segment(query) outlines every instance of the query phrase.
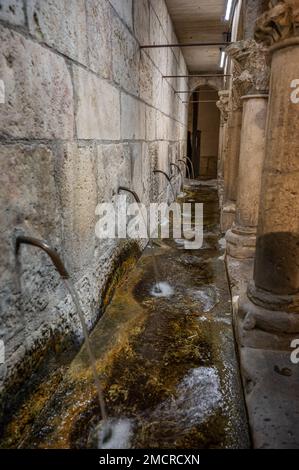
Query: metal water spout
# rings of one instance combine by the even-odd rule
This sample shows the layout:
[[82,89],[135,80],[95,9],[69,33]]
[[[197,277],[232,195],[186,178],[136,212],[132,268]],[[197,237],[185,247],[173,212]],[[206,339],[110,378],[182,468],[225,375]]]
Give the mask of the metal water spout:
[[190,171],[187,163],[185,163],[187,162],[181,159],[179,159],[178,162],[180,162],[185,165],[187,173],[187,176],[190,181],[191,178]]
[[195,179],[194,165],[193,164],[192,160],[187,156],[183,158],[185,159],[185,160],[189,162],[191,167],[192,173],[192,178]]
[[178,165],[174,163],[170,163],[170,167],[175,167],[178,171],[180,173],[181,179],[181,190],[183,193],[184,187],[184,177],[181,169]]
[[102,417],[105,427],[103,440],[109,440],[112,434],[112,431],[110,427],[107,423],[107,415],[103,392],[96,368],[96,364],[95,357],[92,351],[89,336],[88,330],[83,312],[80,305],[78,295],[70,279],[70,276],[63,263],[58,253],[45,241],[30,237],[20,235],[16,237],[15,244],[15,253],[18,257],[20,250],[22,244],[30,245],[38,248],[47,253],[56,269],[64,281],[67,288],[76,307],[77,312],[80,319],[85,341],[85,344],[89,358],[96,388]]
[[[146,227],[148,240],[151,247],[152,248],[151,255],[153,263],[155,278],[156,284],[155,282],[154,290],[156,293],[160,293],[161,291],[158,280],[160,276],[154,248],[153,241],[151,237],[151,233],[149,225],[143,214],[142,213],[143,220]],[[127,192],[132,195],[137,203],[140,205],[141,201],[137,193],[129,188],[122,186],[121,185],[118,189],[118,194],[122,191]]]
[[21,244],[25,244],[34,246],[39,248],[46,252],[52,261],[56,269],[60,275],[62,279],[69,279],[70,277],[61,259],[56,250],[52,249],[46,241],[37,239],[36,238],[23,236],[20,235],[16,237],[15,252],[18,256]]
[[122,191],[130,193],[134,198],[137,203],[141,203],[141,201],[139,197],[135,191],[130,189],[126,187],[120,186],[118,189],[118,194]]
[[153,173],[156,174],[160,174],[164,175],[168,182],[169,187],[170,186],[173,195],[174,201],[176,198],[175,192],[174,190],[171,179],[167,173],[161,170],[154,170]]

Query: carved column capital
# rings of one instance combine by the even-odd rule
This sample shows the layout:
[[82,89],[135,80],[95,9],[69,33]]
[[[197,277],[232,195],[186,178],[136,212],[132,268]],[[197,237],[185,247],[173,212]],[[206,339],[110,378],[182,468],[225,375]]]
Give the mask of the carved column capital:
[[222,90],[218,92],[219,98],[219,100],[216,104],[221,114],[221,124],[222,126],[227,122],[229,114],[229,106],[230,92],[227,90]]
[[241,101],[241,97],[248,94],[263,93],[267,93],[269,87],[270,73],[270,69],[267,63],[267,48],[263,45],[258,43],[253,39],[247,39],[249,40],[240,41],[233,44],[227,48],[227,52],[233,61],[234,62],[232,96],[232,105],[234,110],[242,106]]
[[256,41],[262,43],[268,47],[280,41],[299,35],[298,24],[299,26],[299,4],[298,0],[273,0],[269,2],[269,9],[256,21],[255,36]]

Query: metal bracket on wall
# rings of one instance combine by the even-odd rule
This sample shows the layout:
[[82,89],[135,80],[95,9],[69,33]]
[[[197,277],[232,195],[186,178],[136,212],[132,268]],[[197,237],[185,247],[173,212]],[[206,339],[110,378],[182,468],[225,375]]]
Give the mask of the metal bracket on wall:
[[140,49],[159,48],[169,48],[196,47],[205,47],[205,46],[209,47],[213,46],[214,47],[220,47],[227,46],[231,44],[231,42],[208,42],[210,43],[202,42],[196,42],[192,43],[186,43],[166,44],[160,44],[142,45],[141,44]]
[[163,78],[212,78],[212,77],[216,78],[231,77],[231,74],[193,74],[189,75],[164,75]]

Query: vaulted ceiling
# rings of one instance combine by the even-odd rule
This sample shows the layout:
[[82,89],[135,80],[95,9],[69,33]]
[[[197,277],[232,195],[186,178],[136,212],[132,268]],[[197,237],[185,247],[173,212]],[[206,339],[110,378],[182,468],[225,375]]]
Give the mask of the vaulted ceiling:
[[[175,28],[177,36],[180,42],[224,42],[223,33],[227,31],[228,25],[224,20],[226,5],[226,0],[166,0],[167,6]],[[210,46],[208,47],[195,47],[182,49],[184,55],[190,72],[220,72],[219,64],[220,54],[219,47]]]

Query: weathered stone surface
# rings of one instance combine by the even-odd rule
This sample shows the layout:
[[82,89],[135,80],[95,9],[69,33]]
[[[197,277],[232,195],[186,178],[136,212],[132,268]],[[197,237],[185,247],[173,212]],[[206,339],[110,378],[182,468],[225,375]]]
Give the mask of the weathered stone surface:
[[144,44],[149,43],[150,20],[149,11],[149,0],[134,0],[134,31],[137,38],[140,44]]
[[[165,41],[165,37],[158,18],[155,11],[152,6],[151,1],[150,4],[150,44],[163,44]],[[160,48],[155,48],[153,49],[149,49],[148,52],[149,55],[159,70],[163,62],[166,53]]]
[[93,139],[116,140],[120,140],[120,94],[118,90],[107,82],[103,80],[83,69],[74,66],[74,85],[77,98],[76,119],[77,134],[79,139]]
[[[17,390],[45,357],[49,345],[55,344],[55,348],[66,341],[82,341],[82,331],[75,308],[48,257],[32,247],[21,247],[22,295],[18,297],[12,236],[16,228],[39,238],[45,238],[59,251],[75,283],[89,329],[98,318],[102,292],[125,245],[117,240],[99,240],[95,237],[96,203],[113,201],[120,185],[134,187],[146,203],[159,194],[160,202],[166,199],[166,180],[162,177],[159,191],[159,178],[153,176],[152,169],[160,167],[169,173],[169,162],[174,161],[185,146],[186,107],[175,100],[168,83],[163,83],[162,72],[186,70],[180,51],[162,50],[153,52],[155,65],[145,51],[141,56],[138,43],[176,40],[164,2],[155,2],[155,12],[147,0],[134,0],[126,0],[28,1],[1,0],[0,18],[8,27],[1,26],[0,77],[5,86],[5,103],[0,105],[0,136],[8,141],[0,147],[4,182],[1,187],[5,205],[2,246],[7,249],[1,256],[0,286],[2,323],[0,329],[0,339],[5,338],[9,360],[4,368],[0,369],[0,378]],[[13,145],[11,139],[23,139],[27,145]],[[9,23],[20,26],[19,33],[9,27]],[[36,140],[45,140],[47,144],[37,145]],[[165,23],[162,29],[157,13]],[[25,11],[29,24],[25,25]]]
[[84,0],[68,1],[70,0],[29,0],[26,2],[27,8],[27,14],[30,32],[40,41],[47,44],[62,53],[73,59],[88,66],[86,22],[85,4]]
[[140,98],[150,104],[153,104],[154,101],[156,88],[154,86],[154,78],[157,77],[158,71],[154,70],[153,65],[151,60],[143,50],[140,57],[139,72],[140,75],[139,80],[139,92]]
[[165,34],[169,31],[168,30],[167,28],[170,20],[169,15],[167,8],[167,7],[164,1],[156,0],[150,0],[151,5],[156,15],[159,20],[161,27]]
[[127,140],[145,140],[145,105],[140,101],[131,97],[123,93],[121,95],[121,133],[122,139]]
[[227,48],[227,53],[234,60],[233,83],[233,91],[232,96],[233,102],[233,106],[236,110],[241,105],[240,101],[241,97],[249,93],[267,92],[269,87],[270,73],[269,65],[267,62],[267,49],[263,46],[252,39],[248,39],[248,40],[236,42]]
[[[44,325],[49,319],[47,310],[59,280],[59,278],[48,257],[39,250],[32,247],[21,247],[19,269],[17,269],[15,254],[15,236],[21,233],[25,235],[47,240],[55,248],[61,251],[59,220],[59,200],[55,183],[54,156],[51,150],[44,145],[30,144],[17,144],[13,145],[1,144],[0,148],[1,178],[1,199],[2,203],[0,240],[2,248],[0,254],[1,267],[0,276],[0,303],[2,339],[4,340],[6,353],[6,368],[4,376],[7,380],[17,372],[15,368],[18,363],[20,374],[25,373],[24,368],[20,366],[28,349],[28,345],[39,335],[39,344],[47,341],[50,331],[47,326],[48,333],[44,331]],[[26,359],[26,370],[30,373],[31,367],[36,365],[34,357]],[[0,383],[0,394],[4,384]],[[22,374],[17,380],[22,382]]]
[[56,167],[56,178],[59,191],[62,208],[63,232],[63,247],[72,273],[79,271],[91,264],[93,259],[95,246],[95,210],[97,203],[97,178],[95,149],[93,146],[79,147],[76,143],[68,144],[60,150],[62,151]]
[[221,125],[223,125],[227,122],[229,114],[229,91],[225,90],[221,90],[223,91],[219,91],[219,100],[216,104],[216,105],[220,111],[221,115]]
[[97,145],[97,173],[98,203],[107,202],[111,202],[113,195],[117,194],[118,188],[120,185],[125,186],[130,186],[131,182],[131,152],[128,144],[112,144],[108,145]]
[[21,0],[1,0],[0,3],[0,19],[8,22],[15,25],[24,25],[25,23],[25,18],[23,6],[23,1]]
[[246,2],[243,6],[243,19],[244,35],[244,39],[250,39],[254,37],[254,32],[257,18],[261,16],[267,9],[269,4],[269,0],[251,0]]
[[119,19],[115,15],[112,22],[112,43],[113,65],[113,78],[116,83],[129,92],[137,96],[139,92],[139,72],[140,50],[138,44],[131,34]]
[[5,85],[6,102],[1,107],[0,123],[1,135],[10,137],[50,139],[55,138],[73,138],[73,93],[70,75],[64,60],[46,49],[26,39],[22,36],[5,28],[0,26],[1,49],[0,54],[0,75]]
[[292,102],[290,98],[292,79],[299,74],[298,60],[299,54],[299,38],[293,38],[279,43],[274,47],[272,59],[272,68],[269,107],[268,111],[269,115],[266,142],[266,155],[262,181],[261,205],[258,230],[255,275],[254,279],[257,287],[278,297],[288,295],[294,300],[286,307],[289,312],[293,303],[293,310],[298,312],[299,281],[297,260],[299,253],[298,233],[299,229],[298,175],[298,153],[299,141],[298,133],[295,129],[295,124],[298,120],[299,112],[298,104]]
[[238,189],[236,211],[236,220],[235,224],[226,236],[227,242],[227,252],[232,256],[239,258],[253,257],[255,252],[256,238],[256,232],[258,223],[259,205],[261,192],[263,163],[265,158],[266,134],[266,128],[268,101],[268,95],[248,95],[244,97],[242,131],[240,153],[238,183]]
[[244,375],[246,399],[251,427],[254,447],[262,449],[290,449],[299,447],[299,425],[298,412],[299,394],[297,385],[299,378],[299,370],[298,365],[292,364],[290,359],[291,351],[267,351],[260,349],[242,348],[241,355],[242,370]]
[[106,0],[90,0],[86,2],[86,11],[88,47],[88,51],[90,68],[104,78],[112,79],[112,38],[110,26],[112,22],[112,13],[110,5]]
[[156,113],[157,113],[156,109],[148,106],[147,105],[145,110],[146,124],[146,134],[145,139],[148,141],[154,141],[156,138]]
[[[289,334],[279,334],[274,328],[282,319],[276,319],[274,327],[268,332],[255,327],[257,321],[253,318],[248,318],[248,310],[245,302],[251,311],[253,306],[245,299],[248,280],[252,278],[253,261],[246,260],[238,261],[228,256],[227,265],[230,283],[232,289],[235,326],[240,355],[241,371],[254,448],[287,448],[298,447],[298,433],[296,429],[298,421],[298,406],[299,398],[297,388],[294,384],[298,381],[298,365],[292,364],[291,357],[292,350],[290,346],[294,336]],[[274,316],[276,312],[265,312],[265,317]],[[255,307],[257,314],[262,313]],[[284,318],[284,325],[288,324]]]
[[120,16],[130,29],[132,29],[133,23],[132,13],[133,14],[132,0],[109,0],[112,5]]
[[143,157],[142,150],[142,142],[138,143],[133,143],[129,144],[130,148],[131,156],[131,176],[132,186],[142,200],[144,199],[144,190],[142,178],[142,168],[143,164],[142,157]]
[[264,13],[257,21],[255,32],[255,39],[260,42],[263,42],[265,45],[270,46],[277,42],[291,37],[298,34],[298,29],[296,32],[296,27],[299,23],[299,8],[297,0],[273,0],[269,2],[269,10]]

